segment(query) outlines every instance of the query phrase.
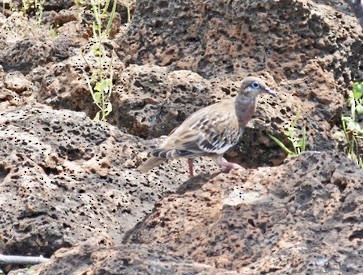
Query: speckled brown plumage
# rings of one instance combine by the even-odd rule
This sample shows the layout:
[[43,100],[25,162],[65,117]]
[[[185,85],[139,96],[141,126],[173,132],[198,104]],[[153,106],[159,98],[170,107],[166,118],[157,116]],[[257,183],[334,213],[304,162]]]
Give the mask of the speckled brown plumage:
[[178,127],[174,130],[160,147],[150,152],[150,158],[138,167],[139,172],[145,172],[158,165],[168,159],[182,157],[190,159],[189,166],[191,175],[193,174],[192,167],[192,159],[199,156],[209,156],[213,157],[217,164],[228,170],[239,167],[237,164],[227,162],[222,156],[228,149],[237,144],[243,133],[244,128],[255,112],[256,104],[256,97],[263,92],[276,95],[261,79],[254,77],[248,77],[241,82],[240,91],[236,97],[206,107],[194,113],[190,116]]

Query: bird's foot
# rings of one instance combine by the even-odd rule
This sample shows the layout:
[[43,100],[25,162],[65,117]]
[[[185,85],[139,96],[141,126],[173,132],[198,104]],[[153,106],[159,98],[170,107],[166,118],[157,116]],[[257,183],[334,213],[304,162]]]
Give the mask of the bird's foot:
[[215,160],[216,164],[220,166],[223,173],[224,172],[228,172],[233,169],[244,169],[243,167],[235,163],[231,162],[229,162],[221,156],[218,156]]
[[229,162],[225,162],[219,166],[221,166],[222,173],[223,172],[228,172],[233,169],[244,169],[243,167],[235,163]]
[[193,177],[194,176],[194,172],[193,169],[194,171],[193,166],[193,159],[188,159],[188,163],[189,173],[190,177]]

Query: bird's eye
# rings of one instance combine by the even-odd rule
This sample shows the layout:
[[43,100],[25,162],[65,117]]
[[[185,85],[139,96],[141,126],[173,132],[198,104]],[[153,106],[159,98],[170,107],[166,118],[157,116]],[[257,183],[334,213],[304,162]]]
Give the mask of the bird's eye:
[[252,88],[256,89],[260,88],[260,84],[259,83],[255,81],[255,83],[254,81],[251,85]]

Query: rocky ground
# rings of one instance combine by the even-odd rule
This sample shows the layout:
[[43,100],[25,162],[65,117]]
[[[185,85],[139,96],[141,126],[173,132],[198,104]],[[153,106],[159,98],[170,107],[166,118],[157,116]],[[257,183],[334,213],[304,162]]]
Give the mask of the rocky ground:
[[[98,69],[92,49],[92,12],[86,3],[83,13],[70,1],[46,1],[41,19],[31,7],[26,16],[20,13],[22,1],[0,1],[0,157],[0,254],[51,257],[48,262],[30,267],[2,264],[0,270],[12,274],[265,274],[357,274],[363,272],[363,171],[347,158],[340,118],[346,107],[347,94],[353,82],[363,80],[363,32],[358,20],[346,2],[338,0],[329,2],[316,0],[204,1],[152,1],[138,0],[131,5],[132,21],[127,23],[127,9],[123,1],[119,1],[109,40],[104,43],[108,54],[104,61],[112,62],[114,85],[111,101],[113,108],[107,123],[91,120],[97,112],[84,77]],[[240,79],[248,75],[259,75],[278,92],[278,97],[261,96],[255,117],[249,124],[241,142],[226,155],[246,168],[224,174],[208,159],[196,159],[196,177],[189,178],[185,160],[174,160],[142,175],[135,169],[144,159],[148,150],[158,145],[169,132],[195,110],[236,94]],[[266,134],[271,133],[288,145],[283,128],[299,113],[296,131],[307,128],[308,150],[295,158],[288,157]]]

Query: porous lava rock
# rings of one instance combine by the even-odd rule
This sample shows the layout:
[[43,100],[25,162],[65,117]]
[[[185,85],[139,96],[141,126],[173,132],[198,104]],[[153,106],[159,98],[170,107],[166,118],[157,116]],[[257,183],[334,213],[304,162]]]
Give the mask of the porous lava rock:
[[170,195],[157,203],[151,215],[128,236],[127,242],[154,245],[163,244],[184,258],[221,268],[238,271],[247,274],[260,274],[272,272],[289,273],[332,273],[340,271],[351,274],[357,274],[363,271],[362,227],[363,217],[362,195],[363,191],[363,171],[356,167],[352,167],[351,162],[338,152],[306,152],[278,167],[232,172],[227,175],[223,174],[207,179],[200,180],[198,188],[193,187],[197,182],[186,183],[176,194]]
[[[132,228],[152,209],[155,202],[167,194],[176,190],[189,177],[186,169],[175,178],[173,170],[183,168],[179,160],[167,165],[162,173],[139,174],[134,168],[141,160],[140,152],[146,151],[146,143],[141,143],[139,138],[124,133],[109,124],[94,122],[82,113],[64,110],[56,111],[46,106],[26,106],[0,113],[0,213],[2,252],[6,254],[26,254],[50,256],[57,248],[68,247],[93,238],[94,243],[107,245],[121,243],[124,233]],[[206,166],[199,168],[208,170],[213,165],[206,161]]]
[[56,252],[52,261],[44,265],[36,267],[31,270],[21,270],[8,273],[13,275],[28,274],[112,274],[116,275],[125,274],[229,274],[233,275],[239,273],[231,271],[229,272],[223,269],[217,269],[212,266],[188,260],[184,260],[161,246],[124,245],[116,246],[112,248],[99,248],[89,245],[84,246],[78,246],[68,250],[64,249]]
[[[262,132],[267,130],[278,136],[283,142],[288,143],[282,134],[284,127],[298,113],[301,119],[297,127],[301,129],[306,126],[308,139],[308,149],[313,150],[330,150],[337,147],[337,141],[332,138],[344,107],[344,94],[350,82],[361,79],[363,75],[362,65],[360,61],[363,54],[363,38],[360,26],[346,3],[342,1],[327,4],[320,1],[235,1],[231,2],[219,1],[164,1],[138,1],[133,19],[127,33],[116,40],[119,45],[118,54],[129,69],[128,64],[143,66],[157,65],[175,72],[179,70],[190,70],[204,78],[203,83],[211,83],[195,93],[191,88],[184,92],[177,90],[179,96],[159,99],[159,95],[153,94],[157,101],[144,101],[141,105],[139,98],[149,94],[148,86],[158,85],[162,91],[170,87],[160,72],[156,82],[154,72],[137,87],[133,87],[130,92],[122,91],[127,94],[140,90],[140,94],[136,98],[137,102],[132,102],[134,97],[129,95],[127,107],[122,113],[134,122],[125,126],[135,132],[153,137],[155,128],[169,130],[169,125],[177,125],[181,117],[185,116],[185,110],[190,110],[189,115],[194,109],[189,107],[188,100],[179,100],[180,95],[185,93],[184,98],[193,97],[197,94],[200,98],[218,94],[217,98],[226,98],[226,94],[232,94],[227,85],[214,85],[222,80],[234,82],[234,90],[239,87],[237,81],[249,74],[261,75],[279,94],[279,98],[262,102],[256,113],[256,119],[251,122],[237,151],[241,157],[234,160],[249,168],[280,163],[283,157],[269,152],[272,145]],[[167,124],[158,118],[158,114],[167,114]],[[254,148],[263,148],[266,154],[257,153]],[[137,106],[137,111],[133,110],[133,106]],[[210,104],[208,99],[204,106]],[[141,131],[134,131],[135,127]]]
[[[362,77],[362,68],[357,58],[361,56],[361,30],[347,4],[342,1],[330,2],[316,1],[295,1],[291,0],[275,1],[269,0],[257,1],[235,1],[231,2],[219,1],[137,1],[137,5],[128,34],[119,38],[119,55],[128,58],[130,63],[168,65],[176,68],[192,70],[208,78],[224,75],[237,77],[250,73],[267,72],[278,82],[297,81],[294,87],[290,86],[289,91],[294,92],[295,88],[299,88],[301,95],[305,97],[316,88],[327,88],[333,80],[344,82]],[[350,71],[351,75],[345,75],[341,80],[342,70]],[[331,81],[315,81],[326,79]],[[332,74],[325,74],[330,70]]]
[[[195,110],[219,100],[233,96],[238,90],[239,82],[244,76],[252,74],[261,76],[280,94],[277,99],[262,98],[255,117],[246,129],[243,140],[228,157],[246,167],[255,167],[280,164],[286,155],[265,136],[267,130],[284,142],[289,142],[283,134],[285,126],[299,113],[298,127],[299,131],[306,126],[309,150],[330,150],[338,147],[341,142],[335,135],[345,103],[344,97],[351,82],[363,78],[361,59],[363,49],[361,28],[345,1],[335,1],[328,4],[322,1],[289,0],[235,1],[228,3],[224,1],[137,1],[132,20],[124,34],[124,26],[114,30],[116,39],[105,42],[106,60],[112,63],[114,74],[114,83],[112,99],[113,109],[108,121],[131,134],[144,138],[153,138],[168,134]],[[45,18],[49,24],[61,23],[55,39],[45,35],[12,40],[6,39],[3,47],[3,66],[6,72],[21,68],[23,72],[34,85],[32,89],[36,101],[61,109],[65,108],[77,111],[83,111],[92,118],[98,110],[93,105],[85,75],[89,78],[98,66],[89,54],[92,49],[92,41],[84,42],[90,39],[90,14],[84,13],[81,17],[81,24],[76,20],[77,16],[64,16],[58,6],[54,14],[46,13]],[[37,47],[35,56],[26,45]],[[122,4],[118,2],[118,10],[124,10]],[[15,15],[14,22],[22,22]],[[114,57],[115,49],[120,59]],[[27,39],[36,42],[26,44]]]
[[[48,1],[44,6],[44,16],[40,25],[34,10],[29,11],[30,20],[19,12],[13,12],[11,3],[0,1],[0,94],[0,253],[52,257],[48,263],[11,273],[16,274],[39,274],[90,273],[115,274],[144,272],[229,274],[294,273],[344,273],[351,274],[362,273],[362,171],[344,156],[340,117],[346,105],[345,99],[353,81],[362,80],[363,34],[347,3],[341,0],[327,2],[319,0],[197,1],[137,1],[132,21],[125,25],[125,1],[118,1],[116,18],[108,40],[104,40],[105,54],[102,65],[97,61],[92,34],[92,15],[88,10],[80,14],[72,1]],[[236,94],[242,77],[253,74],[261,77],[278,93],[278,97],[261,96],[255,116],[246,129],[242,141],[225,157],[250,169],[221,174],[215,164],[206,158],[195,160],[197,177],[189,178],[184,160],[170,161],[142,175],[134,169],[146,158],[147,151],[159,145],[170,131],[195,110]],[[93,103],[87,82],[101,65],[105,77],[113,76],[112,112],[108,118],[110,124],[91,121],[98,110]],[[270,132],[288,145],[284,128],[298,115],[297,132],[306,127],[308,152],[282,163],[286,156],[265,133]],[[7,272],[16,266],[1,265],[0,269]]]
[[237,170],[227,174],[213,174],[196,177],[182,184],[176,192],[161,199],[156,203],[152,213],[126,234],[123,241],[125,245],[103,248],[89,244],[57,252],[48,263],[42,264],[29,269],[25,274],[53,274],[92,272],[96,274],[125,274],[129,271],[172,274],[178,273],[227,274],[283,274],[311,273],[316,274],[358,274],[363,272],[362,256],[363,208],[362,200],[363,186],[363,172],[338,152],[306,152],[295,158],[291,158],[279,167],[244,170]]

